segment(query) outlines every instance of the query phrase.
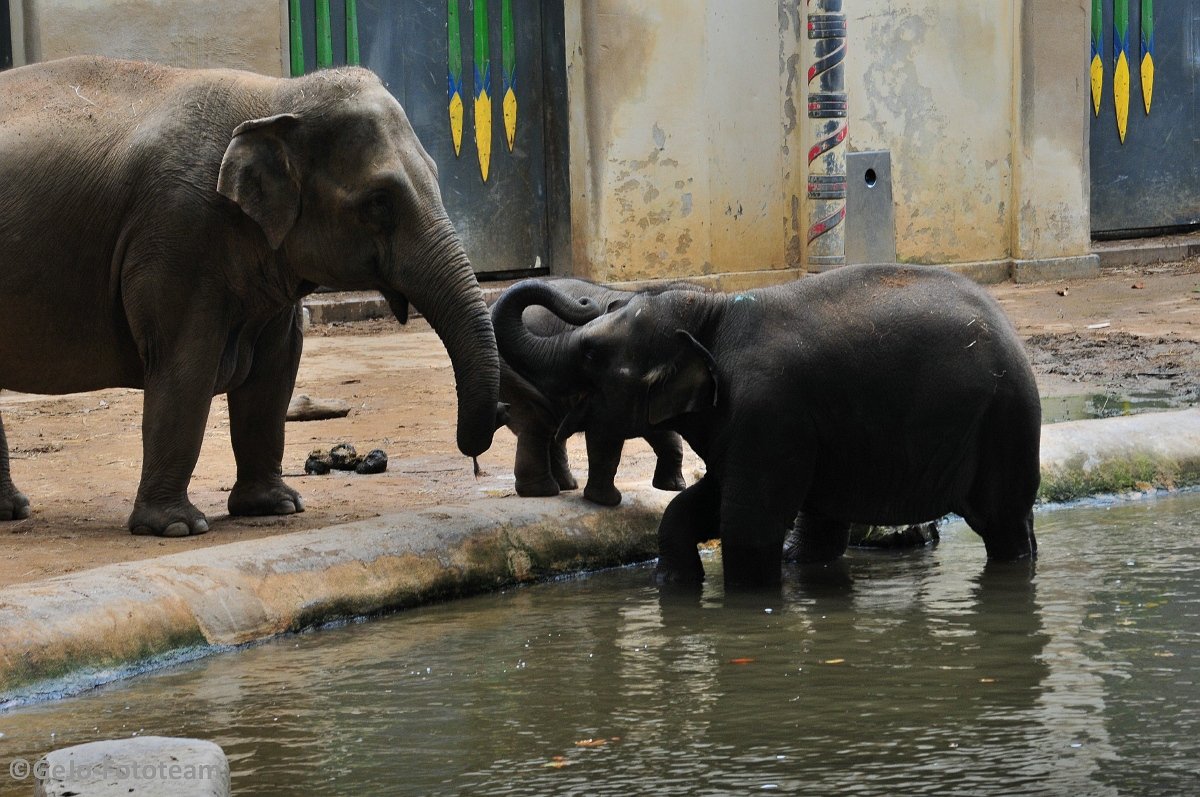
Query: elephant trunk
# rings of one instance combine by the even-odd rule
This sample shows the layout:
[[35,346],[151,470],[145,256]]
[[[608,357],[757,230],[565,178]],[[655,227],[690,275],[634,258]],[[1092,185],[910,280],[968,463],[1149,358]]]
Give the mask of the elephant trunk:
[[533,305],[541,305],[570,325],[579,327],[601,314],[594,302],[578,300],[554,287],[551,283],[531,278],[519,283],[505,291],[492,307],[492,321],[495,328],[500,355],[519,373],[562,373],[573,364],[572,330],[548,337],[533,334],[523,322],[524,310]]
[[[404,292],[421,312],[444,344],[452,362],[458,402],[457,443],[459,450],[466,456],[478,456],[490,447],[495,429],[499,386],[499,361],[492,323],[483,295],[470,264],[447,218],[440,226],[441,231],[412,261],[415,273],[408,277]],[[397,306],[393,302],[393,310],[403,323]]]

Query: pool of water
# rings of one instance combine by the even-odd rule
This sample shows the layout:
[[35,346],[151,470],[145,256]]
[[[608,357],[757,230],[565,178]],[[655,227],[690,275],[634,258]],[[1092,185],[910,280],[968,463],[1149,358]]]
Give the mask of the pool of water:
[[1094,393],[1070,395],[1042,396],[1042,423],[1055,423],[1067,421],[1095,419],[1163,411],[1184,409],[1195,405],[1186,397],[1174,392],[1164,390],[1124,394],[1110,393]]
[[1045,511],[1037,519],[1042,556],[1036,566],[985,567],[982,542],[961,523],[944,527],[940,546],[916,553],[851,552],[844,566],[813,572],[789,571],[778,595],[724,595],[717,556],[706,562],[709,579],[700,595],[665,594],[653,586],[648,568],[631,568],[412,611],[389,618],[293,636],[98,689],[87,695],[0,713],[0,794],[30,794],[32,785],[8,778],[8,762],[74,743],[139,734],[198,736],[221,744],[230,757],[236,794],[480,794],[742,794],[774,791],[811,794],[1180,795],[1200,792],[1200,493],[1132,503]]

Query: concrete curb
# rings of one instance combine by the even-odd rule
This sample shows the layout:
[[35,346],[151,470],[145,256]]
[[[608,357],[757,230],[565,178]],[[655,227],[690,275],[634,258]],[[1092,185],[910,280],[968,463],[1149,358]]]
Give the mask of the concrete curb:
[[648,490],[627,490],[621,511],[603,510],[573,495],[550,499],[484,499],[471,504],[413,511],[332,527],[219,546],[137,562],[123,563],[0,590],[0,705],[30,699],[47,692],[47,682],[82,671],[101,673],[193,646],[242,644],[338,619],[369,614],[566,574],[650,559],[657,554],[657,522],[671,494]]
[[1040,500],[1055,502],[1068,501],[1090,496],[1188,487],[1200,484],[1200,408],[1178,411],[1146,414],[1097,420],[1068,422],[1043,426],[1041,441],[1042,484],[1039,493]]
[[[573,495],[549,499],[483,499],[470,504],[412,511],[344,525],[219,546],[142,561],[109,565],[85,572],[0,590],[0,706],[54,693],[55,680],[82,673],[85,683],[109,671],[190,648],[241,644],[343,618],[366,615],[561,575],[651,559],[657,554],[656,525],[672,494],[645,489],[627,489],[621,510],[600,509]],[[1182,411],[1047,425],[1042,431],[1042,501],[1067,501],[1100,494],[1122,494],[1200,485],[1200,408]]]

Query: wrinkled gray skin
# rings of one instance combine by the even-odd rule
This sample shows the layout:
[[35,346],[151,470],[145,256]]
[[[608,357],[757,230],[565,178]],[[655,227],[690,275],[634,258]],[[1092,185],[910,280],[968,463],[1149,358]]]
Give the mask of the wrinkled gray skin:
[[[458,447],[469,456],[488,449],[494,432],[499,370],[490,317],[465,254],[441,203],[435,168],[401,109],[374,74],[360,68],[328,71],[288,80],[229,70],[186,70],[96,58],[75,58],[0,72],[0,388],[51,395],[119,386],[145,389],[142,477],[128,526],[134,533],[176,536],[206,532],[209,523],[186,496],[213,395],[227,393],[237,477],[227,503],[231,515],[271,515],[303,511],[302,499],[281,480],[285,414],[301,354],[299,299],[318,286],[381,291],[402,323],[410,300],[420,308],[449,350],[458,388]],[[7,446],[0,426],[0,520],[28,517],[29,504],[10,479]]]
[[[535,362],[523,362],[518,369],[501,359],[500,401],[507,405],[506,424],[518,438],[514,470],[517,493],[522,496],[552,496],[578,487],[570,468],[564,441],[556,436],[582,389],[563,374]],[[588,455],[588,479],[583,494],[586,499],[606,507],[619,504],[622,496],[614,481],[625,438],[598,427],[584,428]],[[543,307],[516,307],[503,293],[491,309],[498,338],[504,331],[526,329],[541,337],[566,332],[568,325]],[[682,472],[682,441],[678,434],[667,430],[647,432],[644,436],[658,457],[652,485],[661,490],[679,491],[687,487]],[[596,315],[623,307],[637,293],[613,289],[582,280],[565,278],[550,281],[554,288],[580,301]],[[700,290],[684,282],[671,286],[685,290]]]
[[[556,364],[589,386],[587,406],[579,421],[635,435],[654,429],[675,429],[707,463],[706,475],[670,502],[659,527],[661,579],[695,584],[704,577],[695,543],[720,537],[726,583],[737,587],[778,584],[786,534],[796,524],[795,558],[812,562],[832,561],[845,551],[850,523],[895,525],[924,522],[955,511],[983,538],[990,559],[1011,561],[1036,555],[1032,508],[1039,482],[1040,404],[1034,378],[1019,339],[997,303],[973,282],[941,270],[887,266],[849,266],[782,286],[733,295],[672,292],[631,300],[625,307],[550,339],[526,334],[501,345],[501,356],[515,363],[527,358]],[[520,300],[544,304],[565,320],[582,323],[572,299],[544,286],[527,286]]]

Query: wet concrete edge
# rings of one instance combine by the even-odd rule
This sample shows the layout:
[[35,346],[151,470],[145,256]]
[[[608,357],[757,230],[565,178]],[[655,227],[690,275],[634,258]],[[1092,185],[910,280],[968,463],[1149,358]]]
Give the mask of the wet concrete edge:
[[[47,681],[83,672],[101,673],[192,648],[234,646],[317,625],[590,570],[652,559],[656,554],[656,524],[672,494],[648,489],[627,490],[621,509],[600,509],[573,495],[549,499],[501,498],[394,514],[364,521],[119,564],[0,590],[0,706],[45,693]],[[1062,502],[1098,495],[1140,493],[1200,485],[1200,408],[1119,418],[1062,423],[1042,427],[1042,501]]]
[[45,684],[85,670],[97,675],[188,648],[237,645],[345,618],[363,616],[554,577],[651,559],[657,554],[657,521],[672,494],[647,489],[627,491],[620,511],[601,509],[573,495],[550,499],[499,498],[393,514],[362,521],[117,564],[0,590],[0,707],[59,688]]

